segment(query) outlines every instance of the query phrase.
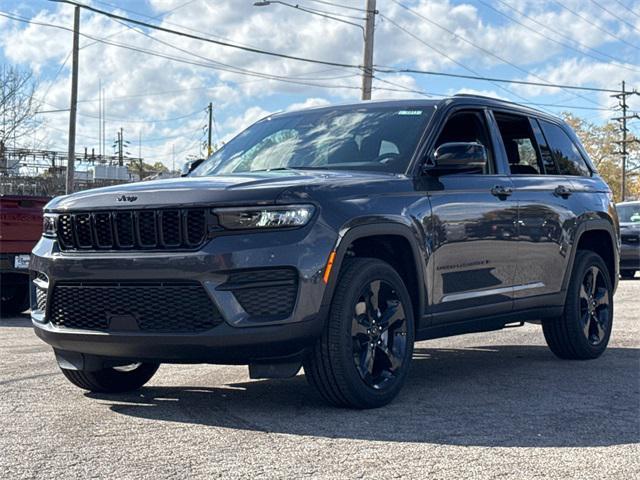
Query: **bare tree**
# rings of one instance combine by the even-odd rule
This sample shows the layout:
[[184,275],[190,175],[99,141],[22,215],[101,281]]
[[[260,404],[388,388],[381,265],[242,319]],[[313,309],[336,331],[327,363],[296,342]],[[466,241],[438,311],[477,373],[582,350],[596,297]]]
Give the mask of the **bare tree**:
[[37,127],[36,115],[40,105],[34,97],[37,85],[31,72],[26,70],[21,70],[15,67],[3,65],[0,71],[0,142],[7,147],[11,143],[18,146],[24,138],[32,135]]

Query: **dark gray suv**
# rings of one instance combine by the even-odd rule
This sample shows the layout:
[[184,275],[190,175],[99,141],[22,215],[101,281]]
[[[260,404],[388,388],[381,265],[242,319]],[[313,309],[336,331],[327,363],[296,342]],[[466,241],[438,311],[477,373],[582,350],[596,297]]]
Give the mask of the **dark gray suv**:
[[199,363],[248,364],[252,379],[294,376],[303,365],[308,380],[330,404],[360,408],[378,407],[394,399],[406,379],[415,341],[532,323],[541,324],[550,349],[561,359],[594,359],[605,351],[611,331],[619,261],[619,226],[611,194],[573,132],[558,118],[504,101],[463,95],[441,100],[374,102],[270,115],[250,127],[204,161],[194,163],[186,177],[91,190],[54,199],[46,206],[43,235],[32,255],[32,318],[36,334],[53,347],[62,372],[74,384],[89,391],[118,392],[139,388],[152,377],[160,363]]

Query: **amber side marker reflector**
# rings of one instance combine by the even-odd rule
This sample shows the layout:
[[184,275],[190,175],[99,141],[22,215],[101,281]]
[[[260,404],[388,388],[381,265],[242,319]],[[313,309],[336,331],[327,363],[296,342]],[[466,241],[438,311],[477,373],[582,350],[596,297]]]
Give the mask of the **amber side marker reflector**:
[[333,264],[335,259],[336,253],[336,251],[332,251],[330,254],[325,270],[323,278],[324,283],[327,284],[329,279]]

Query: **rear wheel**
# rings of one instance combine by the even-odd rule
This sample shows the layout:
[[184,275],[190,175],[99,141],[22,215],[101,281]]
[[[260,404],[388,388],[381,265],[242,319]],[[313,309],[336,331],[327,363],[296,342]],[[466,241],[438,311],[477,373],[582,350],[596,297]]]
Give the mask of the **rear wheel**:
[[324,332],[304,362],[305,375],[326,401],[334,405],[356,408],[375,408],[389,403],[399,392],[406,378],[413,351],[414,335],[414,318],[409,294],[400,276],[389,264],[376,259],[356,258],[347,261],[342,269]]
[[599,357],[606,348],[611,334],[613,315],[613,295],[611,283],[607,268],[601,257],[594,252],[581,250],[577,253],[567,293],[564,312],[560,318],[543,320],[543,332],[548,345],[555,355],[564,359],[591,359]]
[[159,364],[155,363],[137,363],[120,367],[111,367],[96,371],[85,371],[73,370],[61,368],[62,372],[71,383],[82,389],[98,393],[119,393],[136,390],[140,388],[150,380],[159,368]]
[[635,275],[636,271],[634,270],[621,270],[620,275],[622,279],[633,279]]

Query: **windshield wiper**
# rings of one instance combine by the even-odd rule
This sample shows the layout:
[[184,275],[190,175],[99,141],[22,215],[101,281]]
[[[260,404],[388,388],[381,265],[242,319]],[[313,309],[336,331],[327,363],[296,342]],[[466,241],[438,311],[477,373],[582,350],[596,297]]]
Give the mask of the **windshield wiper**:
[[324,169],[327,167],[319,166],[286,166],[284,167],[280,167],[261,169],[255,170],[251,170],[244,173],[264,172],[288,170],[292,171],[310,169]]

